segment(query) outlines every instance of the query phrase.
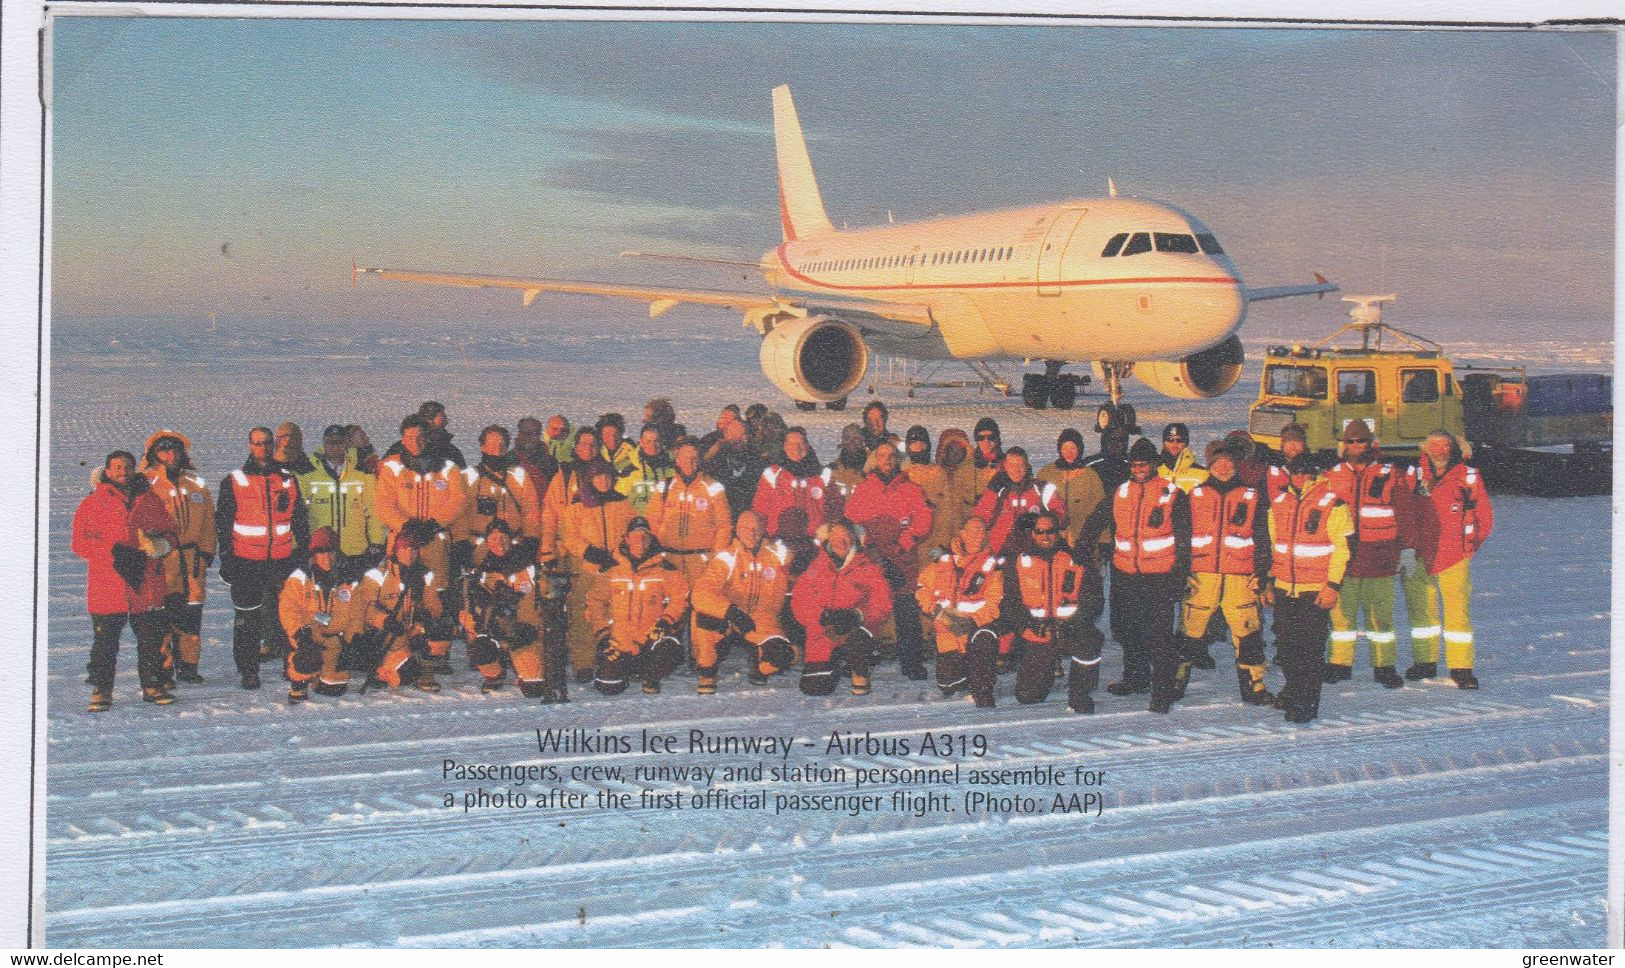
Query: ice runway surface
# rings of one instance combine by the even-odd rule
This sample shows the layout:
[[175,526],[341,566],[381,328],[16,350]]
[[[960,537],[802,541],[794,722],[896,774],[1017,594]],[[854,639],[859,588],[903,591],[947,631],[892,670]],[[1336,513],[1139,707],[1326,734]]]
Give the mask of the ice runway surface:
[[[257,694],[237,690],[229,656],[230,610],[216,580],[205,617],[204,685],[182,689],[177,705],[161,710],[139,702],[128,634],[111,713],[84,713],[90,623],[83,609],[83,565],[67,548],[70,517],[102,455],[168,425],[194,437],[194,459],[212,486],[240,460],[248,426],[296,419],[312,443],[327,422],[362,422],[382,450],[400,416],[431,396],[446,403],[466,454],[480,425],[563,411],[575,421],[617,408],[634,424],[648,396],[669,395],[692,431],[707,431],[721,402],[763,400],[809,428],[824,460],[855,412],[800,414],[782,405],[756,369],[748,336],[705,342],[605,341],[582,338],[497,358],[452,344],[221,342],[210,365],[180,362],[187,348],[57,346],[52,425],[46,930],[52,946],[427,945],[1460,946],[1599,947],[1605,938],[1609,684],[1609,500],[1496,497],[1496,534],[1474,563],[1481,692],[1459,692],[1445,679],[1384,691],[1358,663],[1353,680],[1326,688],[1320,721],[1303,728],[1238,703],[1232,671],[1197,672],[1187,699],[1165,718],[1101,691],[1094,718],[1069,714],[1059,687],[1043,705],[1017,706],[1001,678],[998,709],[982,711],[883,668],[869,697],[804,698],[789,679],[752,689],[733,660],[714,698],[693,695],[693,679],[673,677],[662,696],[601,697],[577,687],[568,707],[541,707],[509,691],[485,697],[461,657],[439,696],[400,691],[287,706],[274,671]],[[443,807],[442,760],[622,767],[622,777],[563,782],[575,792],[693,791],[684,781],[627,781],[634,767],[686,762],[635,751],[539,756],[538,726],[824,738],[831,730],[913,738],[926,731],[985,734],[991,753],[965,767],[1103,771],[1101,816],[721,811],[471,811]],[[936,390],[914,402],[889,393],[893,427],[965,428],[988,412],[1039,461],[1051,460],[1057,430],[1092,419],[1094,396],[1067,418],[1002,399]],[[1131,393],[1148,432],[1173,419],[1190,422],[1196,444],[1242,423],[1255,368],[1220,401],[1177,402]],[[947,766],[949,757],[815,756],[846,769]],[[1121,650],[1108,644],[1104,680],[1115,679]],[[801,792],[851,793],[850,786],[799,784]],[[998,792],[1049,798],[1050,790],[1015,786]]]

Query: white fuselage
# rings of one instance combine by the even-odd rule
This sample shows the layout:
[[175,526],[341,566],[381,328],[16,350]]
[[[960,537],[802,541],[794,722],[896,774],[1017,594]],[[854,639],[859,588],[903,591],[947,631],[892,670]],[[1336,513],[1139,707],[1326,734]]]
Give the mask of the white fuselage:
[[[928,306],[936,327],[918,337],[866,336],[878,352],[921,358],[1003,358],[1090,361],[1174,360],[1202,351],[1228,338],[1242,323],[1247,303],[1240,276],[1231,260],[1212,245],[1190,246],[1192,238],[1213,239],[1210,230],[1190,215],[1166,204],[1121,198],[1097,198],[793,238],[763,256],[762,267],[768,281],[778,289]],[[1151,249],[1127,254],[1137,233],[1145,233]],[[1111,240],[1126,233],[1115,256],[1102,255]]]

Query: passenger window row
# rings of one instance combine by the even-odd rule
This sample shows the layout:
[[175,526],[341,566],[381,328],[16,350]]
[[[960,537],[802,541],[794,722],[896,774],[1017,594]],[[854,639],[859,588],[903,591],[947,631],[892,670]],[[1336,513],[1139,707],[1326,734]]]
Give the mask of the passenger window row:
[[816,261],[807,266],[807,271],[821,272],[897,268],[925,265],[930,266],[1009,261],[1015,256],[1015,246],[1006,246],[971,250],[944,251],[935,253],[883,256],[853,259]]
[[1217,242],[1215,236],[1209,233],[1192,234],[1155,232],[1139,232],[1135,233],[1119,233],[1109,240],[1102,252],[1102,257],[1131,256],[1155,250],[1168,253],[1220,255],[1224,252]]

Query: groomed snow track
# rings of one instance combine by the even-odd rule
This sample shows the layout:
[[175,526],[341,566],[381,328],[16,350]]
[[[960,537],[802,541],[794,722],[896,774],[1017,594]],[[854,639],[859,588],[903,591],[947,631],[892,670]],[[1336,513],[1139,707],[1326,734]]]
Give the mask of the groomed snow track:
[[[253,410],[276,411],[268,396],[219,412],[93,374],[54,415],[50,607],[46,929],[51,946],[422,945],[469,946],[1260,946],[1369,945],[1591,947],[1604,942],[1609,684],[1607,499],[1498,499],[1496,536],[1475,565],[1482,691],[1459,692],[1444,679],[1383,691],[1360,665],[1353,680],[1327,689],[1319,722],[1300,728],[1236,701],[1233,672],[1201,672],[1171,717],[1145,713],[1143,699],[1101,695],[1094,718],[1068,714],[1059,685],[1046,704],[1018,707],[1002,679],[999,709],[978,710],[883,668],[870,697],[803,698],[788,680],[753,689],[730,667],[715,698],[697,697],[681,675],[659,696],[600,697],[578,688],[569,707],[540,707],[509,692],[483,697],[461,659],[440,696],[394,691],[286,707],[273,669],[258,694],[234,689],[223,587],[210,590],[203,686],[183,688],[179,705],[161,710],[137,701],[128,640],[112,713],[83,713],[89,623],[82,612],[83,566],[67,549],[67,526],[92,460],[167,423],[192,433],[211,482],[234,457]],[[1105,813],[1096,816],[843,813],[444,810],[441,797],[473,785],[441,780],[440,761],[539,762],[533,730],[560,727],[792,734],[819,742],[834,729],[913,738],[926,730],[985,733],[992,752],[971,765],[1104,770]],[[895,406],[893,423],[964,427],[989,408],[1043,460],[1059,417],[962,403]],[[414,401],[367,379],[340,386],[333,414],[292,414],[308,431],[340,417],[365,420],[377,441]],[[464,439],[490,418],[513,423],[500,385],[443,395]],[[1198,406],[1143,399],[1142,420],[1188,419],[1201,439],[1225,426]],[[858,767],[943,765],[943,758],[797,755],[790,762]],[[525,409],[634,412],[646,392],[565,400]],[[678,404],[693,426],[733,391],[726,372]],[[644,754],[549,756],[546,763],[630,768],[657,762]],[[577,792],[692,789],[624,780],[561,784]],[[847,415],[806,415],[823,453]],[[204,374],[206,388],[226,398],[234,373]],[[332,365],[305,361],[300,372],[319,382]],[[1049,799],[1054,787],[1000,789]],[[1118,650],[1108,645],[1106,678],[1115,677]]]

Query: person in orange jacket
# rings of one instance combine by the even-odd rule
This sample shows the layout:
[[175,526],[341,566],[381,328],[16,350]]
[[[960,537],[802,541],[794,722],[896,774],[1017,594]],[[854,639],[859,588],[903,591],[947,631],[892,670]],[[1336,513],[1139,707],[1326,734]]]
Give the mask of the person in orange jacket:
[[278,597],[279,620],[292,646],[286,661],[289,684],[288,702],[291,706],[308,700],[312,682],[318,695],[342,696],[347,689],[349,672],[338,668],[344,645],[363,630],[358,583],[354,568],[341,560],[337,533],[324,525],[311,533],[308,563],[289,574]]
[[[462,467],[447,452],[449,438],[435,438],[435,427],[423,415],[413,415],[402,421],[400,441],[380,464],[374,506],[394,542],[405,532],[414,532],[419,539],[422,566],[434,576],[436,596],[444,598],[453,586],[452,532],[468,512],[468,490]],[[427,630],[429,654],[423,663],[435,672],[448,672],[450,644],[458,632],[455,606],[437,612],[435,624]]]
[[1308,454],[1301,454],[1287,463],[1288,486],[1271,501],[1272,579],[1267,594],[1275,608],[1276,646],[1287,681],[1278,698],[1287,722],[1306,723],[1318,717],[1325,650],[1330,626],[1329,613],[1337,604],[1350,553],[1349,539],[1354,530],[1347,507],[1335,494]]
[[162,559],[166,585],[165,615],[171,627],[165,639],[174,678],[184,683],[200,683],[204,681],[198,670],[201,650],[201,627],[206,591],[206,575],[215,558],[217,543],[213,520],[214,508],[208,485],[189,460],[190,440],[176,431],[160,430],[148,438],[143,467],[153,494],[161,500],[177,523],[177,546]]
[[1093,622],[1098,612],[1090,598],[1098,593],[1096,584],[1088,579],[1088,554],[1075,554],[1066,539],[1060,514],[1045,511],[1037,513],[1027,547],[1008,559],[1002,611],[1006,624],[1016,632],[1020,644],[1016,678],[1016,698],[1021,704],[1033,704],[1046,699],[1054,681],[1057,660],[1064,655],[1070,658],[1068,674],[1068,706],[1074,713],[1094,713],[1093,691],[1099,684],[1099,665],[1104,638]]
[[973,516],[965,521],[949,549],[923,568],[915,595],[918,607],[932,620],[937,652],[937,685],[946,697],[966,689],[981,706],[991,705],[998,651],[998,622],[1004,597],[1004,559],[987,546],[985,523]]
[[559,701],[560,690],[567,690],[565,645],[554,629],[544,635],[543,579],[532,551],[517,538],[511,526],[499,518],[493,518],[473,551],[469,573],[464,576],[459,619],[468,641],[469,660],[483,676],[481,691],[488,694],[500,691],[505,685],[504,657],[514,670],[521,695],[548,703]]
[[1470,615],[1471,585],[1470,561],[1493,531],[1493,508],[1481,476],[1464,461],[1471,454],[1453,434],[1438,430],[1424,440],[1418,465],[1412,468],[1410,482],[1416,497],[1416,533],[1414,560],[1407,555],[1401,571],[1409,615],[1413,664],[1404,675],[1414,681],[1437,675],[1438,646],[1441,630],[1449,674],[1459,689],[1476,689],[1480,685],[1474,673],[1475,639]]
[[735,526],[735,537],[727,548],[715,554],[690,592],[694,611],[693,650],[700,677],[699,694],[715,693],[718,663],[733,646],[748,652],[747,677],[756,685],[796,663],[795,650],[780,621],[789,594],[791,553],[781,541],[767,539],[762,517],[753,511],[744,511]]
[[613,564],[593,587],[586,616],[595,633],[597,656],[594,686],[601,693],[612,696],[625,690],[629,678],[640,678],[644,694],[659,694],[662,681],[681,660],[680,626],[688,605],[689,587],[679,567],[662,552],[646,518],[634,517],[628,522],[624,539],[614,553]]
[[830,695],[843,671],[850,670],[852,695],[867,695],[870,690],[869,673],[874,641],[871,629],[891,613],[893,605],[889,585],[880,566],[860,549],[858,527],[838,518],[822,527],[821,550],[797,581],[791,595],[792,612],[806,630],[807,640],[800,690],[807,695]]
[[635,517],[629,500],[614,487],[617,479],[613,466],[599,456],[586,463],[581,472],[584,483],[566,510],[563,542],[574,569],[568,608],[567,641],[571,664],[578,682],[584,682],[591,678],[598,664],[596,632],[597,628],[589,614],[593,597],[608,571],[616,565],[615,551],[624,539],[628,525]]

